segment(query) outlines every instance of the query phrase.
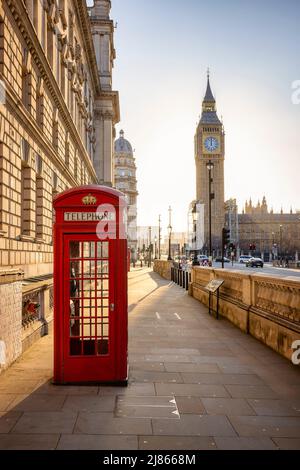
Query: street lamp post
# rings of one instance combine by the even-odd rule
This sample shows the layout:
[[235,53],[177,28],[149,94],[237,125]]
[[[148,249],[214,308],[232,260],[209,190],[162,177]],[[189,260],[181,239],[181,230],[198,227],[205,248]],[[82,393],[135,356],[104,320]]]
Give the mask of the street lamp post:
[[150,225],[148,231],[149,229],[149,260],[148,267],[151,267],[151,261],[152,263],[151,256],[152,249],[151,242],[151,235],[152,229]]
[[212,184],[213,180],[211,176],[211,173],[214,167],[213,161],[209,160],[206,165],[208,170],[209,176],[209,225],[209,257],[211,262],[212,260],[211,261],[212,253],[212,219],[211,202],[213,198],[214,200],[214,195],[211,190],[212,188]]
[[170,261],[172,260],[171,251],[171,243],[172,229],[171,220],[171,216],[172,210],[170,205],[169,210],[169,224],[168,228],[169,244],[168,261]]
[[154,256],[155,261],[157,258],[157,237],[155,234],[154,241],[155,245]]
[[279,228],[280,228],[280,263],[282,266],[282,245],[283,231],[283,227],[281,224]]
[[161,215],[159,215],[159,225],[158,242],[158,258],[161,259]]

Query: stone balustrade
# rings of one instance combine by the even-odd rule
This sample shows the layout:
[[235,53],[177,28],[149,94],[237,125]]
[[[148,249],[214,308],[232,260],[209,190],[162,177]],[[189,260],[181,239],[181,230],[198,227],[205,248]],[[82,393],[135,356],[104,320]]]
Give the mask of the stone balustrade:
[[[290,360],[294,351],[292,347],[293,342],[300,339],[300,279],[290,276],[282,278],[269,276],[263,273],[259,274],[235,270],[217,269],[206,267],[192,267],[192,280],[189,286],[189,294],[207,306],[209,299],[209,294],[205,287],[212,279],[223,279],[224,283],[220,289],[220,300],[219,311],[220,315],[226,318],[246,333],[250,334]],[[156,272],[166,274],[170,268],[170,262],[159,260],[158,264],[153,267]],[[216,296],[212,296],[213,309],[216,309]]]
[[173,262],[171,261],[161,260],[157,259],[159,260],[154,260],[154,263],[153,270],[159,274],[162,277],[168,280],[171,280],[171,267],[173,266]]

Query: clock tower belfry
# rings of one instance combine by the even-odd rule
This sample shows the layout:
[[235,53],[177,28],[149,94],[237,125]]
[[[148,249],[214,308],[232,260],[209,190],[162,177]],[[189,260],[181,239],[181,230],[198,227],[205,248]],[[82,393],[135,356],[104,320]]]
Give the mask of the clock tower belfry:
[[202,114],[196,130],[195,141],[196,184],[196,192],[197,202],[203,205],[204,211],[204,225],[203,229],[204,241],[203,251],[208,250],[209,244],[209,172],[207,166],[209,162],[213,162],[213,168],[211,172],[212,181],[213,179],[211,192],[213,196],[211,203],[211,218],[212,248],[216,253],[221,250],[222,229],[225,222],[224,195],[224,171],[225,149],[225,134],[222,122],[219,120],[216,109],[216,102],[211,89],[209,72],[208,72],[206,93],[202,105]]

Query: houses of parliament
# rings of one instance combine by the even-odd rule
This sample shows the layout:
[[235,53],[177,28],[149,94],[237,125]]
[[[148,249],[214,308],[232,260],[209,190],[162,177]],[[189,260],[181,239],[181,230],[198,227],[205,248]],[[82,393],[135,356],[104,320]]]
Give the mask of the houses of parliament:
[[[237,253],[248,253],[253,246],[252,252],[267,259],[273,260],[283,256],[292,256],[297,259],[300,252],[300,211],[295,211],[275,213],[269,206],[265,196],[254,205],[251,199],[247,201],[241,213],[239,213],[236,198],[225,201],[224,184],[225,146],[225,133],[223,124],[217,114],[216,102],[211,87],[209,74],[208,73],[206,93],[203,100],[201,117],[196,129],[195,140],[196,192],[196,200],[191,203],[189,213],[190,224],[189,233],[192,237],[190,241],[190,246],[198,251],[209,253],[209,235],[211,231],[212,256],[221,254],[222,246],[221,236],[223,227],[227,227],[230,231],[230,241],[237,247]],[[209,227],[209,207],[211,203],[211,227]],[[197,212],[197,221],[194,216]]]

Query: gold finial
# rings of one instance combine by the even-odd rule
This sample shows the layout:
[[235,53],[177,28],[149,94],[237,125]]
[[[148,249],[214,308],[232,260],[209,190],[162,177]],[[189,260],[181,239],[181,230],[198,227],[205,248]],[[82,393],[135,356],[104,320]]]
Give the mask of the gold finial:
[[82,201],[84,205],[93,205],[97,203],[97,201],[96,197],[95,197],[90,194],[82,198]]

